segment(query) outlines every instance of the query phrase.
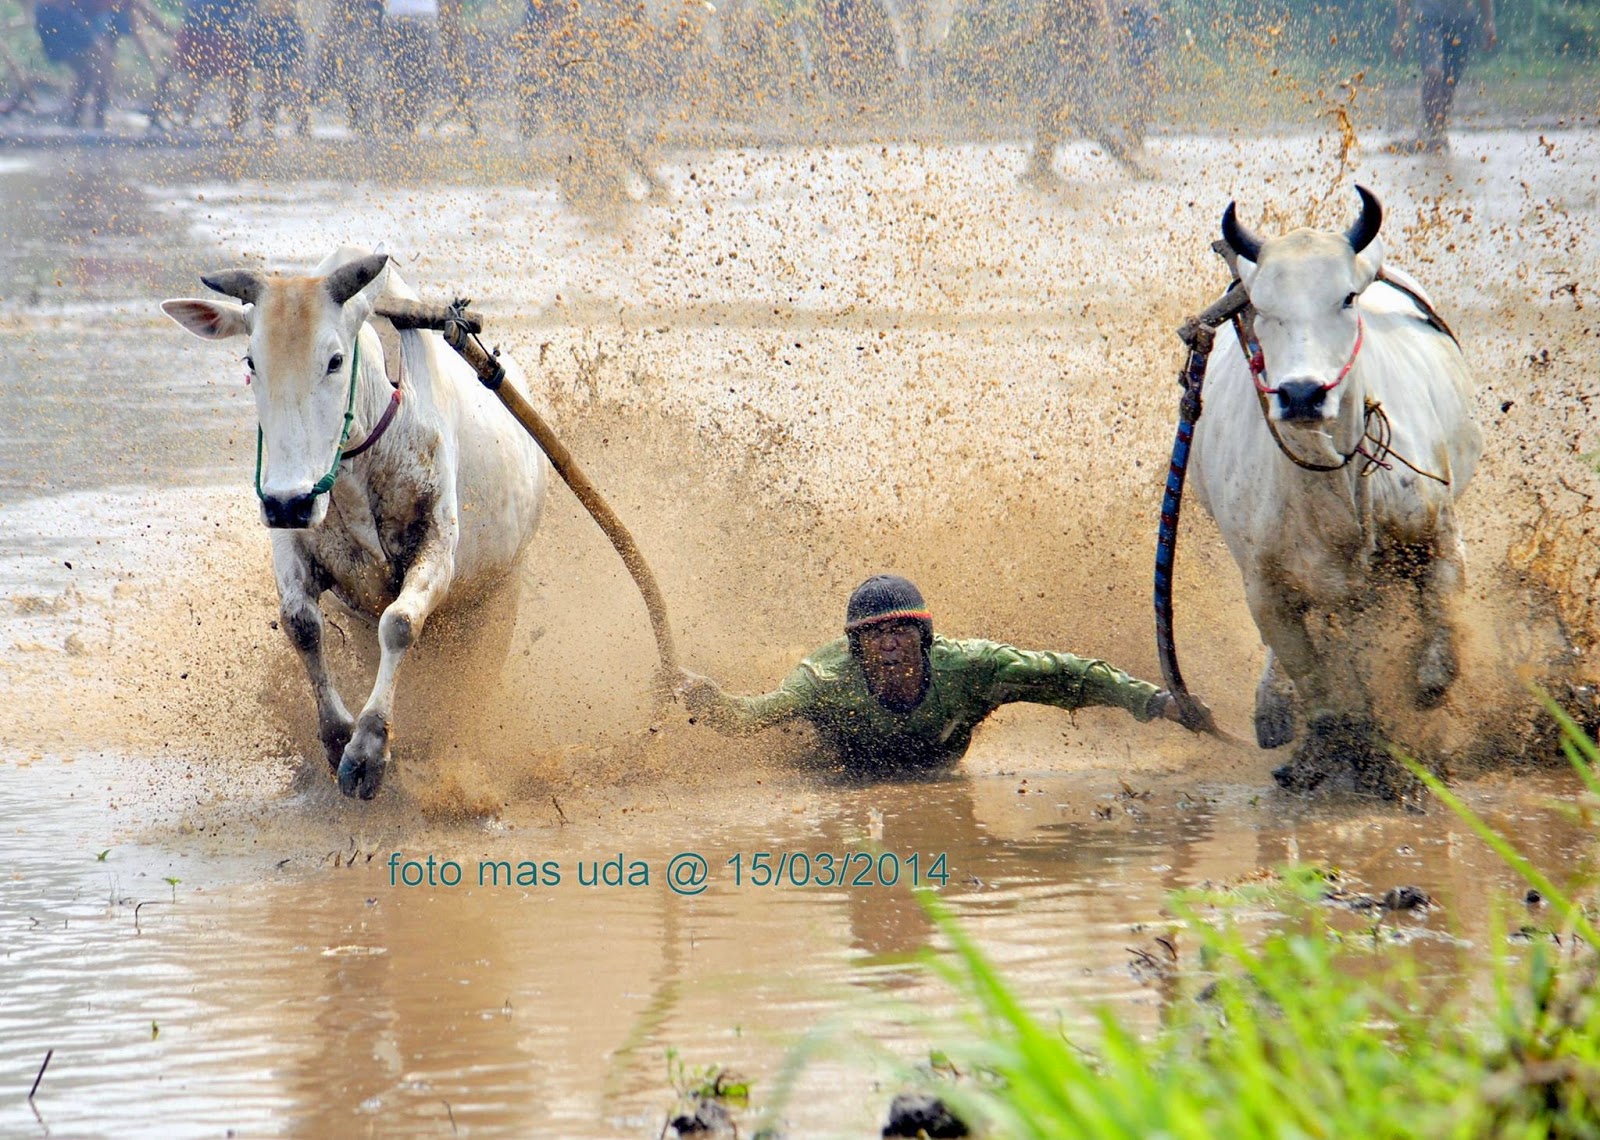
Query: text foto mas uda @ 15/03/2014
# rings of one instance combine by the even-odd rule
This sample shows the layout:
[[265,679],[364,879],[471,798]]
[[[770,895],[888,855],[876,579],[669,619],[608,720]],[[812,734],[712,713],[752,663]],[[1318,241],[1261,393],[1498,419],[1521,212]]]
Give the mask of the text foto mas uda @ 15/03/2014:
[[951,878],[946,853],[901,853],[858,850],[836,852],[737,852],[718,861],[715,875],[710,861],[698,852],[681,851],[662,862],[627,858],[620,852],[613,856],[579,859],[567,865],[556,859],[486,859],[464,862],[431,855],[411,857],[393,851],[387,862],[391,887],[486,887],[551,888],[573,883],[583,887],[646,887],[664,885],[676,894],[701,894],[715,879],[734,887],[943,887]]

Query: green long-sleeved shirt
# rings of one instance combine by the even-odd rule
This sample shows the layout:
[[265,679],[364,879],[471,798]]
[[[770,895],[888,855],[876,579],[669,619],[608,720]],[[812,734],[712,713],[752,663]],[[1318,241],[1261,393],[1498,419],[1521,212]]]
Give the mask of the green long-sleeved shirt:
[[935,636],[929,655],[933,673],[925,698],[916,708],[901,714],[888,709],[869,691],[860,662],[852,656],[845,637],[829,643],[805,658],[773,693],[747,697],[722,696],[704,712],[710,726],[730,735],[748,735],[797,717],[813,724],[827,745],[852,769],[922,769],[954,763],[967,752],[974,728],[1000,705],[1022,701],[1072,709],[1100,705],[1125,709],[1142,722],[1151,719],[1157,686],[1134,678],[1103,661],[1063,653],[1021,650],[1005,644],[976,639],[953,640]]

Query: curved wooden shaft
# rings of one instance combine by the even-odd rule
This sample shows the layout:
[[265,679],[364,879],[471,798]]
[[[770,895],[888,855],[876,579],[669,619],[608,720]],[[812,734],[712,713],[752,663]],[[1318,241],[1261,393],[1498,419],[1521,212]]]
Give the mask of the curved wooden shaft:
[[556,470],[611,541],[643,596],[652,627],[661,664],[668,675],[677,673],[678,664],[664,599],[656,580],[631,534],[542,415],[511,385],[503,383],[505,373],[498,360],[487,353],[477,341],[446,328],[446,339],[464,358],[545,453]]

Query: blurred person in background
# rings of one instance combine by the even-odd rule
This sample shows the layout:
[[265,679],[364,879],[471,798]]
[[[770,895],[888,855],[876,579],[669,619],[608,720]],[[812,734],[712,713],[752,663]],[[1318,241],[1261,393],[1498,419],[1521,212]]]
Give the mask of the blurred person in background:
[[250,51],[253,68],[260,78],[260,117],[263,128],[269,134],[274,131],[280,108],[286,111],[297,133],[303,136],[309,132],[309,93],[306,82],[307,36],[297,0],[257,0],[257,8],[250,27]]
[[587,53],[576,34],[575,0],[526,0],[522,25],[516,37],[519,120],[524,138],[531,139],[566,130],[570,124],[575,100],[571,67]]
[[474,135],[478,133],[467,28],[463,11],[463,0],[439,0],[438,21],[439,48],[441,59],[441,76],[448,105],[443,120],[460,117]]
[[314,90],[318,94],[339,94],[345,102],[350,130],[358,131],[372,129],[378,120],[377,92],[381,86],[373,81],[372,74],[379,57],[384,9],[383,0],[332,0],[319,39]]
[[1118,26],[1121,51],[1124,108],[1130,141],[1142,147],[1153,116],[1157,92],[1164,83],[1161,66],[1162,36],[1161,17],[1153,0],[1136,0],[1120,8]]
[[1137,41],[1114,21],[1107,0],[1045,0],[1036,19],[1020,34],[1023,43],[1036,49],[1046,93],[1036,116],[1033,147],[1021,179],[1038,185],[1057,182],[1053,164],[1055,150],[1075,128],[1099,143],[1106,153],[1123,165],[1139,172],[1136,157],[1142,148],[1144,115],[1133,109],[1138,101],[1129,98],[1123,55],[1127,45]]
[[819,45],[816,68],[832,93],[849,104],[844,109],[846,113],[866,109],[880,101],[903,72],[895,15],[881,0],[820,0],[817,11]]
[[165,35],[168,29],[162,16],[144,0],[107,0],[102,63],[96,67],[92,89],[92,125],[97,129],[105,128],[107,111],[111,101],[116,71],[116,57],[119,45],[124,37],[130,38],[154,74],[160,70],[155,54],[141,33],[138,20],[142,19],[148,26]]
[[[225,86],[228,105],[227,130],[236,136],[250,119],[250,49],[248,30],[255,0],[187,0],[183,20],[167,70],[158,83],[151,114],[151,127],[156,130],[192,122],[199,99],[209,83],[220,82]],[[173,92],[174,83],[184,89],[174,104]]]
[[[33,17],[42,52],[48,62],[66,67],[72,72],[73,82],[63,122],[71,127],[79,125],[84,108],[98,88],[107,84],[114,55],[114,38],[110,31],[114,16],[110,0],[42,0],[34,7]],[[103,110],[101,106],[97,126],[103,126]]]
[[1457,83],[1475,46],[1481,45],[1485,53],[1494,50],[1498,42],[1493,0],[1397,0],[1395,32],[1391,43],[1396,56],[1403,59],[1410,39],[1414,38],[1418,61],[1422,69],[1421,91],[1421,130],[1417,138],[1392,144],[1391,151],[1448,154],[1448,120]]
[[661,50],[664,39],[639,0],[528,0],[519,41],[519,81],[524,137],[555,136],[567,150],[558,179],[567,198],[594,206],[609,206],[624,197],[629,176],[641,178],[652,198],[669,194],[630,132],[633,121],[667,92],[670,63]]
[[649,197],[659,200],[670,196],[666,185],[659,179],[632,133],[635,120],[654,109],[665,88],[669,63],[657,49],[662,39],[642,0],[592,0],[580,10],[580,36],[588,41],[593,62],[578,69],[580,137],[577,141],[588,169],[578,178],[612,179],[619,190],[630,174],[642,180]]
[[384,0],[382,38],[389,79],[389,96],[385,121],[400,134],[412,135],[430,112],[435,90],[433,69],[438,50],[439,0]]

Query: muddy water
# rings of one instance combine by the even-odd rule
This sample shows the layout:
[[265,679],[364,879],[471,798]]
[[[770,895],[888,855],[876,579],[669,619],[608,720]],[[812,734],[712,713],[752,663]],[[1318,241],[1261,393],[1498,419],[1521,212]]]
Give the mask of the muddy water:
[[[338,240],[386,241],[424,294],[473,296],[658,566],[689,663],[746,690],[765,686],[836,627],[848,587],[885,567],[921,582],[945,631],[1093,652],[1153,676],[1146,579],[1172,405],[1173,325],[1223,283],[1204,248],[1228,196],[1265,227],[1341,220],[1350,197],[1329,139],[1276,138],[1271,184],[1243,173],[1259,141],[1158,139],[1159,177],[1135,182],[1083,146],[1064,149],[1068,189],[1044,196],[1016,187],[1016,146],[843,147],[681,152],[662,164],[672,198],[600,220],[569,208],[553,185],[437,178],[399,187],[356,174],[218,179],[191,154],[8,156],[0,167],[6,285],[0,305],[0,760],[0,1087],[22,1089],[54,1048],[33,1114],[18,1096],[0,1106],[0,1131],[82,1135],[657,1135],[673,1100],[668,1057],[745,1072],[766,1105],[797,1042],[822,1043],[779,1115],[789,1135],[871,1135],[904,1066],[959,1029],[946,992],[914,960],[940,941],[905,889],[913,859],[1035,1005],[1087,1029],[1094,1001],[1110,1000],[1151,1028],[1169,994],[1134,963],[1170,926],[1161,904],[1172,887],[1238,879],[1289,859],[1326,860],[1373,892],[1414,883],[1443,905],[1400,926],[1438,974],[1454,978],[1487,937],[1495,900],[1521,897],[1509,875],[1453,821],[1344,803],[1303,806],[1270,792],[1272,757],[1093,712],[1003,709],[951,779],[916,785],[845,786],[796,766],[803,738],[725,743],[649,707],[650,641],[642,610],[604,542],[559,488],[525,579],[511,662],[498,682],[462,692],[420,655],[401,690],[397,781],[377,805],[341,802],[314,763],[304,679],[277,629],[265,540],[248,496],[251,408],[234,347],[190,340],[155,311],[159,297],[193,292],[197,272],[239,262],[304,268]],[[1390,256],[1421,274],[1461,333],[1483,387],[1478,409],[1492,444],[1465,510],[1473,585],[1469,672],[1452,707],[1424,728],[1446,752],[1522,706],[1515,671],[1579,634],[1591,553],[1573,543],[1594,478],[1573,453],[1594,448],[1592,281],[1600,149],[1586,131],[1468,133],[1440,164],[1358,153],[1356,175],[1385,197]],[[1260,649],[1215,533],[1187,522],[1178,603],[1185,666],[1228,724],[1245,727]],[[1585,835],[1548,804],[1574,793],[1560,773],[1518,772],[1467,783],[1465,795],[1553,867],[1586,863]],[[756,852],[806,853],[814,881],[762,887],[749,878]],[[370,682],[362,628],[337,617],[346,698]],[[690,851],[708,860],[703,893],[673,891],[667,866]],[[533,865],[540,884],[480,887],[480,866]],[[408,864],[460,867],[462,885],[404,885]],[[1533,573],[1570,587],[1542,609],[1511,587]],[[852,861],[850,886],[820,884],[825,853]]]

